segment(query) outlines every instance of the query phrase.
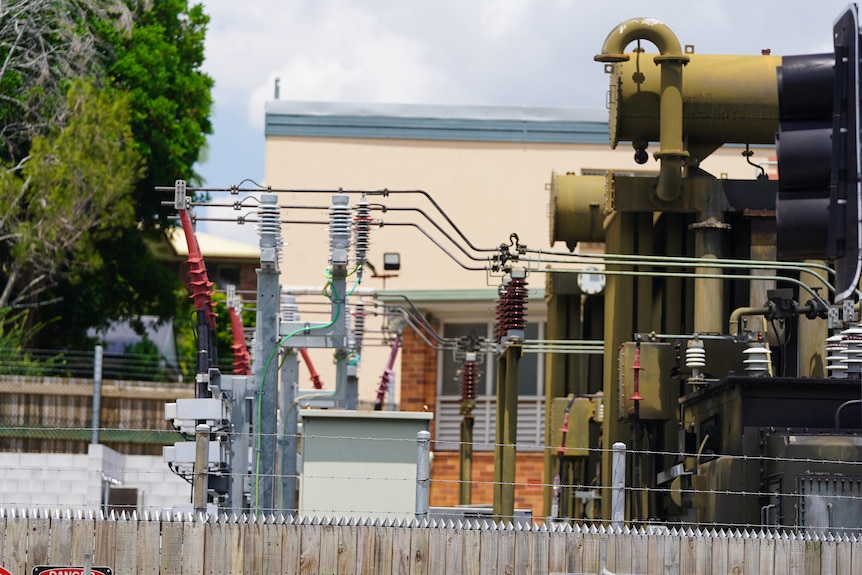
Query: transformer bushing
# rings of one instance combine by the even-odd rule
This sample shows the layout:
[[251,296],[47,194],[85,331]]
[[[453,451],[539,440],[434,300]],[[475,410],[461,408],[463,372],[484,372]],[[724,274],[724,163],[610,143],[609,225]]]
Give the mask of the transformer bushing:
[[847,347],[844,337],[840,334],[836,334],[827,338],[825,348],[827,355],[827,364],[826,369],[828,377],[838,379],[845,379],[848,377],[845,351]]
[[826,349],[829,354],[827,358],[827,370],[830,377],[839,379],[856,378],[862,375],[862,326],[852,325],[840,333],[827,339]]
[[771,351],[767,346],[759,342],[752,342],[743,352],[746,358],[743,362],[745,366],[746,373],[755,376],[763,377],[771,375]]
[[702,340],[697,337],[688,341],[685,352],[685,366],[692,371],[688,381],[692,385],[704,383],[703,371],[706,366],[706,351]]

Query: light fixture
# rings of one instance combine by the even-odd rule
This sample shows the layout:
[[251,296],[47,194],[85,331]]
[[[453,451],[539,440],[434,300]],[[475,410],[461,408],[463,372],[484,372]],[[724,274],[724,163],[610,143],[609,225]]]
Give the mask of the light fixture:
[[400,254],[393,252],[383,253],[383,258],[384,270],[392,271],[396,271],[400,270]]

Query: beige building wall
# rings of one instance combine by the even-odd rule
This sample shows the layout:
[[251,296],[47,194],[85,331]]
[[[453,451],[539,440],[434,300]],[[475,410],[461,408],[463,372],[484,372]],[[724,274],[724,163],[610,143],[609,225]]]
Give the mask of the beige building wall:
[[[581,174],[585,170],[641,170],[658,168],[654,161],[641,167],[633,162],[631,150],[589,145],[565,144],[517,144],[474,142],[448,142],[269,137],[266,148],[266,184],[278,189],[426,190],[475,246],[493,249],[514,233],[531,248],[549,249],[549,194],[547,188],[552,172]],[[417,229],[385,224],[414,221],[428,231],[462,262],[476,267],[484,264],[471,261],[418,214],[403,211],[373,212],[371,216],[384,222],[384,227],[373,229],[370,261],[382,271],[382,252],[401,252],[402,268],[397,277],[386,279],[386,290],[445,289],[478,289],[488,285],[484,273],[464,270]],[[283,283],[320,283],[328,254],[327,230],[322,226],[287,224],[284,230]],[[754,177],[756,170],[746,163],[739,148],[724,148],[706,160],[703,167],[712,173],[738,179]],[[419,195],[368,196],[369,203],[397,207],[420,207],[452,235],[456,235],[430,203]],[[291,205],[329,205],[332,194],[280,193],[280,203]],[[287,210],[287,219],[326,220],[325,211],[292,210]],[[383,281],[369,279],[367,287],[384,288]],[[553,248],[566,250],[561,243]],[[350,199],[354,206],[358,195]]]
[[[277,190],[424,190],[434,199],[475,247],[494,249],[515,233],[530,248],[566,251],[565,244],[549,245],[549,193],[547,187],[553,172],[582,174],[586,170],[658,170],[658,163],[652,160],[641,167],[634,162],[632,148],[627,144],[616,151],[600,144],[450,141],[372,138],[267,136],[265,184]],[[383,252],[400,252],[402,266],[396,277],[372,278],[366,271],[361,288],[390,291],[441,290],[461,292],[496,289],[501,280],[483,271],[466,271],[415,228],[396,224],[413,222],[425,229],[464,265],[483,268],[485,263],[471,260],[418,213],[391,208],[420,208],[453,237],[456,233],[428,201],[419,194],[394,194],[368,196],[371,205],[385,205],[390,211],[373,210],[371,215],[385,224],[372,230],[369,261],[383,274]],[[283,286],[323,286],[328,258],[328,231],[325,225],[286,223],[283,228],[284,243],[281,279]],[[282,212],[282,220],[326,222],[326,207],[331,204],[331,193],[281,192],[278,201],[283,206],[319,206],[324,209],[289,208]],[[743,158],[741,147],[728,147],[711,155],[702,166],[713,175],[739,179],[755,178],[756,170]],[[493,317],[493,303],[457,304],[449,293],[446,301],[423,305],[443,321]],[[387,348],[365,348],[359,374],[361,399],[372,400],[388,352]],[[545,319],[541,300],[530,302],[529,319]],[[326,353],[315,353],[318,370],[329,370],[330,360]],[[535,273],[529,278],[530,288],[544,288],[544,274]],[[767,162],[773,150],[756,149],[753,162]],[[478,253],[470,250],[459,237],[456,242],[474,256],[487,258],[494,252]],[[324,321],[324,315],[314,318],[303,315],[305,321]],[[350,202],[354,206],[360,197],[352,195]]]

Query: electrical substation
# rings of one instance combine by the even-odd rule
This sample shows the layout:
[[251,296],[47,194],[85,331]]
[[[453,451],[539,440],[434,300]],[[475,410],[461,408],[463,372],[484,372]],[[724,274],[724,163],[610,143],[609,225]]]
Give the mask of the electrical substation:
[[[855,4],[835,20],[833,53],[801,56],[697,54],[662,23],[643,18],[625,21],[612,30],[594,58],[609,76],[610,146],[632,145],[632,168],[595,174],[554,173],[548,183],[550,245],[526,245],[517,221],[498,221],[499,245],[479,247],[470,241],[470,217],[441,207],[431,191],[376,189],[187,188],[184,180],[159,190],[175,208],[189,244],[190,287],[197,315],[198,356],[195,398],[170,404],[165,412],[187,439],[165,449],[165,463],[192,482],[191,509],[210,512],[308,514],[375,512],[359,503],[364,491],[377,493],[379,511],[396,517],[413,516],[419,495],[411,489],[355,489],[351,501],[349,483],[305,484],[302,464],[322,476],[375,478],[370,462],[397,458],[401,478],[415,477],[416,434],[432,430],[433,413],[394,411],[392,375],[404,330],[416,331],[429,347],[451,355],[460,363],[459,503],[472,506],[473,416],[483,358],[493,357],[496,378],[494,468],[493,518],[508,521],[517,516],[515,477],[520,363],[528,354],[544,353],[544,519],[555,522],[599,522],[613,519],[615,445],[626,448],[624,520],[643,524],[821,528],[835,530],[862,528],[862,330],[858,290],[862,257],[860,223],[859,23]],[[375,243],[377,231],[399,223],[400,212],[386,207],[397,196],[424,216],[423,241],[475,274],[477,286],[496,286],[495,334],[445,339],[411,299],[380,298],[362,283],[372,247],[391,254],[399,247]],[[220,373],[216,363],[211,283],[195,241],[190,209],[206,206],[199,195],[208,193],[223,211],[255,206],[237,222],[258,226],[260,251],[253,336],[235,320],[235,374]],[[324,294],[329,309],[307,321],[285,281],[291,263],[282,250],[287,208],[282,199],[289,194],[328,216],[308,223],[329,230]],[[367,341],[366,319],[373,316],[383,322],[374,344],[390,351],[372,410],[360,410],[358,370]],[[301,386],[297,366],[313,349],[331,350],[335,373],[329,389]],[[702,163],[718,149],[734,149],[756,177],[744,180],[708,173]],[[544,287],[547,321],[542,338],[529,337],[528,285]],[[347,453],[335,438],[400,439],[398,454],[384,441],[369,441]],[[751,162],[752,150],[775,147],[777,167]],[[337,507],[325,510],[326,490],[340,493]],[[232,291],[228,302],[234,313],[243,306]],[[659,169],[645,169],[651,153]]]

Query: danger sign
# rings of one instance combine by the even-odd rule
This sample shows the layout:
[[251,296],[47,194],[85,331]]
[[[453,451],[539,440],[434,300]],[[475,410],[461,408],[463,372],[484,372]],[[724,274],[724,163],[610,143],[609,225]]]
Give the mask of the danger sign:
[[[59,566],[34,566],[32,573],[34,575],[84,575],[85,567]],[[91,567],[89,572],[93,575],[113,575],[112,569],[108,567]]]

